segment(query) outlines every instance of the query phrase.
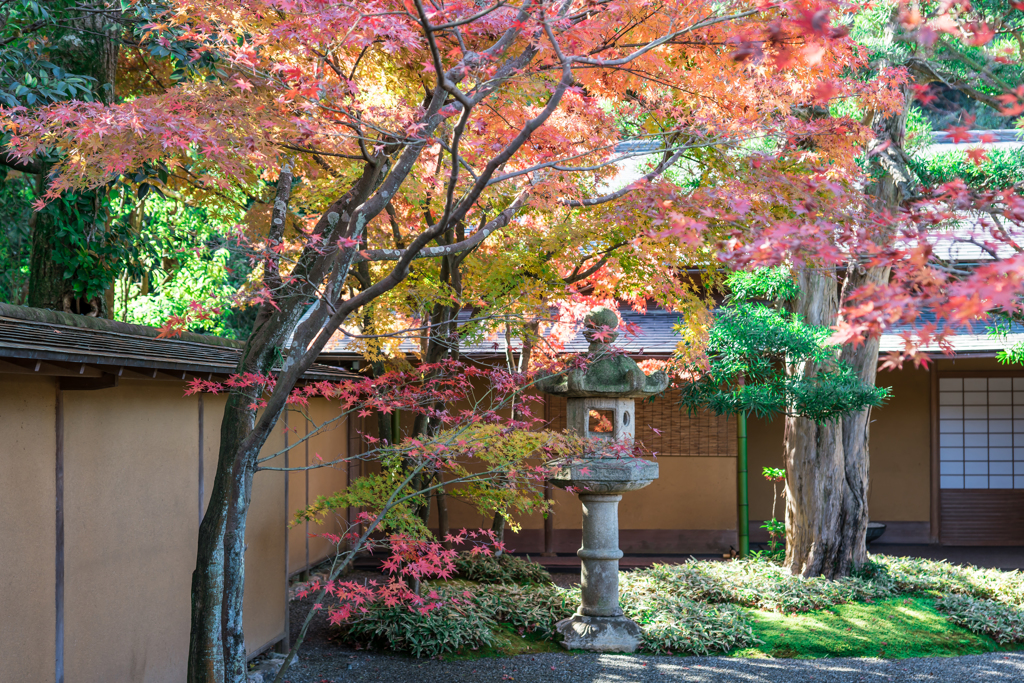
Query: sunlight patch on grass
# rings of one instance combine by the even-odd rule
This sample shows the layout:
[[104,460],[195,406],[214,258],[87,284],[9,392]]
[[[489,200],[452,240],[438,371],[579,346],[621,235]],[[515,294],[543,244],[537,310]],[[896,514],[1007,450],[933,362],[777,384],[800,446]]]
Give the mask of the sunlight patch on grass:
[[754,634],[765,643],[759,647],[733,651],[732,656],[746,657],[766,655],[783,658],[862,657],[898,658],[930,656],[953,656],[989,652],[1003,649],[989,637],[975,634],[951,623],[934,608],[934,599],[923,597],[885,599],[871,603],[850,603],[812,612],[785,615],[750,609],[746,613],[754,625]]

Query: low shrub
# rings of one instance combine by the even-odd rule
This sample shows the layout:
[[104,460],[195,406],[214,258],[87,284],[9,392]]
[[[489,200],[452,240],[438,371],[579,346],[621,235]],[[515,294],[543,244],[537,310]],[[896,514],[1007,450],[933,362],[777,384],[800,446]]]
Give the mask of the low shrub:
[[751,646],[758,643],[751,625],[739,609],[729,605],[715,605],[697,602],[663,581],[665,574],[638,571],[620,574],[620,602],[626,615],[640,625],[643,639],[642,650],[654,654],[681,654],[704,655]]
[[869,600],[889,596],[889,591],[861,578],[852,577],[834,581],[822,578],[806,579],[793,575],[778,563],[763,555],[746,559],[727,562],[712,562],[691,560],[681,565],[658,565],[635,573],[648,575],[662,584],[663,590],[679,592],[693,600],[714,603],[732,603],[780,613],[806,612],[858,600]]
[[988,635],[1002,645],[1024,641],[1024,612],[1019,607],[985,599],[981,599],[963,595],[951,594],[936,600],[936,608],[947,615],[950,621],[975,633]]
[[366,604],[366,612],[338,626],[344,640],[377,649],[384,649],[411,654],[416,657],[432,657],[468,649],[474,650],[494,644],[494,631],[498,625],[492,614],[474,601],[471,594],[458,592],[456,585],[438,588],[435,594],[437,606],[424,612],[411,605],[387,606],[381,601]]
[[1010,605],[1020,605],[1024,600],[1024,575],[1017,571],[1008,572],[1003,570],[954,565],[941,561],[909,557],[896,557],[875,555],[861,569],[859,575],[879,587],[894,593],[913,593],[934,592],[964,595],[985,599],[994,599]]
[[534,633],[543,639],[551,638],[555,635],[554,626],[557,621],[572,615],[579,603],[578,588],[575,594],[551,584],[545,585],[503,585],[498,584],[475,587],[472,591],[474,603],[498,622],[507,623],[520,630],[520,633]]
[[464,579],[480,583],[513,584],[551,584],[550,574],[541,566],[526,559],[504,553],[498,557],[488,555],[463,552],[456,557],[455,564],[458,577]]
[[428,604],[436,606],[424,611],[408,605],[386,606],[380,602],[366,605],[367,611],[337,626],[344,640],[374,648],[407,653],[417,657],[430,657],[493,645],[499,623],[509,624],[522,635],[533,633],[544,640],[555,636],[554,623],[571,615],[578,604],[578,593],[573,601],[566,592],[554,585],[480,585],[458,580],[433,582],[423,585]]

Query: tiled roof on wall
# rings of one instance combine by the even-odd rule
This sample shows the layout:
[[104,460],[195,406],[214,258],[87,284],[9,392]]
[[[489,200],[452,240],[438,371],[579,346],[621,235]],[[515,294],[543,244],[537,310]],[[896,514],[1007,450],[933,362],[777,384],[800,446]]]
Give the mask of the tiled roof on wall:
[[[159,338],[157,328],[53,311],[0,304],[0,358],[15,362],[36,361],[79,364],[93,366],[164,371],[185,374],[233,374],[237,366],[243,346],[242,342],[213,336],[188,333],[172,338]],[[348,371],[316,363],[302,378],[306,380],[337,380],[353,376]]]
[[[643,315],[623,306],[620,310],[621,319],[628,325],[635,325],[640,334],[631,336],[621,332],[616,344],[632,355],[648,357],[667,357],[673,354],[680,337],[675,330],[680,314],[662,309],[650,309]],[[965,329],[952,340],[955,351],[960,354],[991,353],[1024,341],[1024,325],[1013,325],[1006,339],[993,337],[988,334],[989,326],[979,325],[972,330]],[[507,345],[503,334],[494,334],[488,339],[463,343],[460,348],[461,355],[473,357],[504,356]],[[355,359],[359,357],[352,338],[337,333],[325,348],[322,359]],[[899,325],[892,328],[881,338],[880,351],[884,353],[903,349],[902,332],[912,329],[910,325]],[[406,354],[415,354],[419,348],[419,334],[412,331],[403,341],[400,347]],[[566,346],[566,352],[585,352],[589,345],[579,332]],[[930,345],[921,350],[939,355],[943,350],[937,345]],[[934,321],[934,316],[923,315],[916,322],[919,326]],[[521,340],[512,338],[513,351],[518,352],[521,347]],[[469,319],[469,311],[463,311],[459,318],[463,323]]]

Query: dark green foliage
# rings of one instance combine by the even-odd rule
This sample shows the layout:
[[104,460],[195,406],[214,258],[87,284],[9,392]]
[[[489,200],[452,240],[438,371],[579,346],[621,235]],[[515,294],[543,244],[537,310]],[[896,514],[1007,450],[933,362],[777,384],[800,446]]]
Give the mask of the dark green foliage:
[[765,300],[770,302],[791,301],[799,295],[799,287],[787,270],[782,268],[769,268],[756,271],[739,271],[731,274],[728,279],[728,285],[731,293],[730,298],[734,301],[748,301]]
[[34,178],[10,171],[0,165],[0,302],[21,305],[25,303],[27,295],[31,239],[29,224],[31,212],[31,202],[34,196],[32,189]]
[[987,160],[977,165],[967,157],[965,151],[961,149],[931,155],[911,158],[908,165],[918,177],[922,185],[927,187],[939,185],[961,179],[967,186],[977,190],[992,190],[1017,186],[1024,182],[1024,148],[1012,148],[1008,149],[987,149]]
[[[707,408],[718,414],[751,413],[759,417],[772,416],[780,413],[805,417],[819,422],[832,420],[867,407],[881,405],[889,391],[862,382],[848,365],[838,360],[838,348],[826,343],[832,332],[828,328],[808,325],[796,313],[788,313],[775,306],[749,302],[748,298],[772,296],[791,298],[798,293],[788,273],[779,268],[732,275],[728,282],[733,294],[728,304],[717,310],[706,345],[707,368],[694,364],[689,373],[698,379],[682,385],[680,403],[691,411]],[[809,376],[787,373],[784,367],[808,362],[821,365],[824,369]],[[687,358],[695,355],[687,350],[680,354]]]
[[82,37],[68,26],[83,13],[77,9],[84,4],[68,0],[12,0],[0,6],[0,84],[0,104],[9,107],[41,105],[63,100],[74,99],[88,101],[94,99],[97,79],[85,70],[72,69],[52,63],[50,52],[61,47],[64,40],[81,41]]
[[462,552],[456,557],[456,570],[459,577],[471,581],[482,583],[528,584],[551,584],[550,574],[541,566],[529,560],[504,553],[500,557]]
[[[146,245],[133,239],[135,230],[126,217],[116,215],[115,203],[120,197],[114,193],[89,191],[81,193],[65,193],[47,205],[40,213],[38,219],[54,226],[54,238],[51,258],[63,271],[62,278],[75,295],[88,299],[102,296],[118,275],[127,269],[136,277],[143,274],[137,258]],[[121,192],[130,192],[129,188],[122,188]]]

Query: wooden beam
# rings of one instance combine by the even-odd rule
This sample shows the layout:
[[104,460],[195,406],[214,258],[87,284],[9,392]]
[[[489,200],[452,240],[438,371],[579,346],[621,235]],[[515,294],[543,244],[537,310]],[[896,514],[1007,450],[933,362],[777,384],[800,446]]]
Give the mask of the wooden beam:
[[62,391],[75,390],[95,390],[116,387],[118,384],[119,377],[113,374],[105,373],[99,377],[84,377],[66,376],[58,378],[58,386]]
[[81,364],[69,364],[30,359],[9,358],[0,360],[0,373],[17,374],[34,374],[42,376],[72,376],[99,377],[104,373],[97,368]]
[[64,622],[65,556],[64,497],[64,398],[59,386],[56,391],[55,414],[55,571],[55,683],[64,683]]
[[119,377],[126,379],[145,379],[150,380],[155,379],[158,372],[158,370],[145,368],[139,369],[134,369],[125,367],[121,367],[119,370]]

